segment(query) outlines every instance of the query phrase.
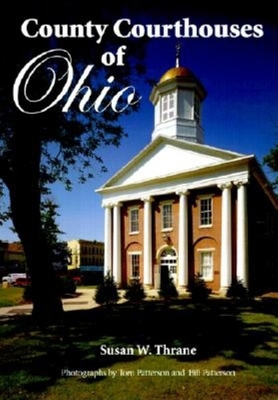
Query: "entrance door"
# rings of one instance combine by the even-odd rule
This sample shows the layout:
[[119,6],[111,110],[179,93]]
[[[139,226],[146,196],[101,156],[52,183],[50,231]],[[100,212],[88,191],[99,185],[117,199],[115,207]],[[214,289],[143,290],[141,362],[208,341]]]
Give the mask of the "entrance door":
[[160,258],[160,263],[161,281],[161,285],[167,279],[168,275],[173,278],[175,285],[177,284],[177,258],[175,250],[171,248],[167,248],[162,251]]

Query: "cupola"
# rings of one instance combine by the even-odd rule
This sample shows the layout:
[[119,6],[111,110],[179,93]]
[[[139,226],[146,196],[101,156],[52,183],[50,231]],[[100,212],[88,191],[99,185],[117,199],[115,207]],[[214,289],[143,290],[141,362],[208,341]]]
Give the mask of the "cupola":
[[154,106],[154,130],[152,134],[152,140],[161,135],[166,136],[171,138],[182,139],[192,142],[199,143],[203,143],[203,129],[201,123],[202,102],[205,98],[207,93],[204,87],[197,77],[193,74],[191,70],[185,67],[180,67],[177,60],[176,66],[166,71],[162,76],[151,92],[150,99]]

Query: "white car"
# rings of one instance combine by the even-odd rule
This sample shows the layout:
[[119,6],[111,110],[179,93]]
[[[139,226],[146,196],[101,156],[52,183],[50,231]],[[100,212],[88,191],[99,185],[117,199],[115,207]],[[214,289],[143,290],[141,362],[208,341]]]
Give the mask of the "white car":
[[27,276],[26,273],[11,273],[6,276],[2,277],[2,283],[5,282],[6,282],[11,285],[13,285],[16,281],[16,279],[21,278],[25,278],[26,280]]

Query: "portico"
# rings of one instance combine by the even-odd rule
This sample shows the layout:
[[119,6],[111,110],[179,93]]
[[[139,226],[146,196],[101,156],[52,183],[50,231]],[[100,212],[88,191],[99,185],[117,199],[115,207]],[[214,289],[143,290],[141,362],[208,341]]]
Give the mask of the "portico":
[[[215,290],[225,291],[235,276],[243,280],[244,284],[248,287],[248,263],[246,246],[248,242],[247,215],[247,181],[248,172],[247,167],[249,159],[235,157],[232,163],[238,172],[231,173],[230,180],[227,171],[232,161],[228,160],[229,166],[222,165],[223,173],[219,172],[216,180],[211,166],[204,167],[203,172],[199,171],[197,176],[185,172],[180,176],[173,176],[163,185],[161,179],[157,178],[144,187],[140,184],[128,185],[125,192],[122,188],[119,194],[115,196],[114,190],[105,189],[106,198],[103,202],[105,217],[105,272],[110,270],[119,286],[126,284],[132,276],[128,259],[128,254],[131,245],[141,245],[138,274],[144,285],[149,288],[156,286],[155,273],[161,274],[158,256],[160,248],[173,248],[176,252],[176,260],[175,283],[180,290],[186,289],[192,274],[199,272],[201,267],[199,258],[194,256],[194,246],[198,255],[207,250],[213,254],[212,265],[213,272],[208,282]],[[207,223],[200,222],[200,204],[197,200],[201,198],[200,192],[208,193],[212,201],[212,220]],[[142,229],[130,232],[128,228],[130,215],[127,211],[133,203],[133,212],[138,209],[138,216],[141,220]],[[172,221],[168,227],[161,226],[161,215],[163,204],[162,199],[166,199],[165,204],[171,204],[169,217]],[[215,242],[215,246],[221,248],[220,257],[216,257],[214,248],[205,244],[209,239]],[[220,276],[220,284],[218,288],[214,284],[215,274]],[[173,140],[159,137],[158,141],[166,141],[168,145]],[[125,259],[127,264],[125,269],[121,266]],[[193,230],[192,225],[199,228],[197,232]],[[190,143],[190,148],[198,146]],[[199,208],[198,214],[194,211]]]

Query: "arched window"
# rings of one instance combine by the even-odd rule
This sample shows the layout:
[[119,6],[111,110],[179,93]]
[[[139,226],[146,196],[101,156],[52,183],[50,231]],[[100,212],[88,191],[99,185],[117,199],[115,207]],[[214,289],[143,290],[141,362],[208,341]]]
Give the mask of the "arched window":
[[170,273],[172,274],[176,274],[177,272],[177,258],[176,251],[172,248],[165,248],[162,252],[160,258],[160,266],[162,267],[167,266]]

